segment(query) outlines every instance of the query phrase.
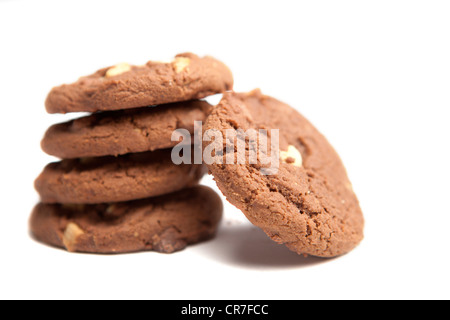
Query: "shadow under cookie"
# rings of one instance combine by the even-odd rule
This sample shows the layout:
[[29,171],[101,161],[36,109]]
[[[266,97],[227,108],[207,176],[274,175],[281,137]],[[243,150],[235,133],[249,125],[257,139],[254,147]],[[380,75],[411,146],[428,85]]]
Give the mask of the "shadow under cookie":
[[206,255],[215,259],[223,263],[230,264],[251,269],[259,269],[263,268],[274,269],[302,268],[327,262],[332,260],[309,256],[308,257],[300,256],[287,248],[274,242],[260,229],[248,223],[237,225],[228,226],[224,223],[218,233],[216,239],[207,246],[199,248]]

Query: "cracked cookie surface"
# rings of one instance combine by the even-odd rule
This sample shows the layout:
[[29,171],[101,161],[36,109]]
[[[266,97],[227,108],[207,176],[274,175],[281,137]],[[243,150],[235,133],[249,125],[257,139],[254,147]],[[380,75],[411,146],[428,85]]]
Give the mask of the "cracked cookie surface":
[[41,197],[41,201],[45,203],[76,203],[91,204],[134,200],[157,196],[177,191],[190,186],[196,185],[205,173],[205,167],[201,165],[174,165],[171,159],[171,149],[132,154],[116,157],[86,158],[65,160],[49,164],[35,181],[35,187]]
[[171,194],[155,198],[112,204],[84,205],[38,204],[34,209],[30,219],[30,230],[36,239],[47,244],[63,248],[73,252],[98,253],[121,253],[154,250],[159,252],[170,253],[184,249],[188,245],[211,239],[215,234],[222,215],[223,207],[220,197],[211,189],[203,186],[196,186]]
[[[226,93],[219,105],[214,108],[207,120],[204,130],[219,130],[225,138],[226,130],[241,129],[267,130],[270,138],[270,129],[279,129],[280,157],[278,172],[272,175],[263,174],[264,165],[259,157],[256,164],[218,164],[226,162],[227,152],[214,155],[216,161],[208,167],[219,187],[228,200],[242,211],[253,224],[263,229],[270,238],[278,243],[283,244],[296,253],[324,257],[334,257],[347,253],[357,246],[363,237],[364,220],[359,204],[341,160],[333,148],[320,132],[307,120],[291,107],[273,98],[264,95],[258,90],[246,94]],[[237,158],[236,149],[230,148],[233,157]],[[245,156],[249,157],[249,147]]]
[[231,90],[233,86],[233,78],[230,70],[221,62],[211,57],[200,57],[191,53],[178,54],[172,62],[157,62],[151,61],[143,66],[134,66],[122,64],[102,69],[91,75],[83,77],[74,83],[53,88],[47,97],[45,105],[48,113],[90,112],[119,110],[184,101],[199,99],[215,94]]
[[174,147],[178,142],[171,141],[173,131],[179,129],[185,129],[194,134],[194,121],[200,121],[204,122],[211,108],[207,102],[196,100],[167,105],[118,111],[102,112],[63,123],[57,124],[48,129],[41,144],[44,151],[49,154],[64,159],[69,159],[85,157],[115,156],[124,154],[151,151]]

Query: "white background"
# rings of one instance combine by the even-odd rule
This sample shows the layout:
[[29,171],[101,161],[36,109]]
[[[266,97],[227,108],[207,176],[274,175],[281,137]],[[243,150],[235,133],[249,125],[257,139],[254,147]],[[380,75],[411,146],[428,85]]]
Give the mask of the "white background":
[[[450,1],[260,1],[43,1],[0,1],[0,128],[1,132],[0,220],[0,298],[242,299],[449,299],[450,237],[449,181],[450,61]],[[36,243],[28,236],[27,219],[38,198],[33,188],[33,180],[51,158],[40,150],[40,140],[48,125],[76,116],[47,115],[44,108],[45,97],[53,86],[73,81],[102,67],[125,61],[135,64],[170,58],[183,51],[213,55],[227,64],[235,74],[235,91],[246,91],[259,87],[266,93],[292,105],[311,120],[328,138],[343,158],[365,214],[366,222],[365,241],[348,255],[332,260],[300,257],[273,243],[259,230],[249,225],[240,211],[227,204],[224,222],[216,239],[172,255],[150,253],[110,256],[71,254]],[[204,183],[215,186],[209,176]]]

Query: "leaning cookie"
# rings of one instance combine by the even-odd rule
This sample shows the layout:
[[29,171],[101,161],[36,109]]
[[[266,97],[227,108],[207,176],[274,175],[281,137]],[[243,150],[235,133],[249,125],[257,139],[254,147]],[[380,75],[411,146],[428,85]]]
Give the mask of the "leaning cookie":
[[30,221],[31,232],[37,240],[50,245],[67,249],[72,252],[99,253],[122,253],[153,250],[159,252],[170,253],[184,249],[188,245],[211,239],[215,234],[222,215],[223,207],[219,196],[209,188],[201,186],[197,186],[168,195],[156,198],[113,204],[87,205],[38,204],[34,209]]
[[207,102],[198,100],[190,101],[160,106],[119,111],[101,112],[64,123],[54,125],[48,129],[41,144],[42,148],[46,153],[60,158],[67,159],[86,157],[95,157],[143,152],[174,147],[178,142],[171,140],[173,131],[179,129],[185,129],[194,134],[194,121],[200,121],[204,122],[212,107]]
[[90,204],[128,201],[157,196],[177,191],[190,186],[196,185],[205,173],[205,168],[201,165],[173,164],[171,157],[171,150],[159,150],[159,151],[127,155],[115,158],[115,157],[90,158],[66,160],[49,164],[34,183],[43,203],[63,203]]
[[[249,147],[244,154],[237,154],[237,148],[228,148],[229,154],[216,151],[212,156],[213,163],[208,166],[220,189],[230,202],[240,209],[253,224],[261,228],[276,242],[285,245],[296,253],[324,257],[333,257],[344,254],[356,247],[363,237],[364,220],[358,201],[341,160],[327,140],[307,120],[291,107],[270,97],[262,95],[259,90],[247,94],[227,93],[208,118],[204,130],[219,130],[225,138],[226,130],[241,129],[246,133],[250,129],[267,131],[268,141],[276,142],[276,128],[279,132],[280,154],[274,159],[279,161],[278,171],[276,167],[277,161],[270,162],[269,154],[264,151],[257,153],[257,161],[246,161],[242,164],[226,164],[228,159],[250,159]],[[219,148],[223,148],[222,141],[213,142]]]
[[121,64],[108,68],[102,69],[91,75],[81,78],[73,84],[59,86],[52,89],[46,100],[46,109],[50,113],[89,112],[117,110],[126,109],[184,101],[204,98],[210,95],[231,90],[233,85],[233,78],[229,69],[221,62],[211,57],[200,57],[191,53],[179,54],[172,62],[166,63],[149,61],[145,66],[133,66],[126,64]]

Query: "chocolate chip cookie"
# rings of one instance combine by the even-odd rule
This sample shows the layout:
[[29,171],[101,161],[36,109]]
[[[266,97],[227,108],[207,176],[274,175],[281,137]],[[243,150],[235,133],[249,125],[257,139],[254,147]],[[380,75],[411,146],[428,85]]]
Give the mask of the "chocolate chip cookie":
[[207,102],[198,100],[190,101],[161,106],[97,113],[64,123],[54,125],[48,129],[41,144],[44,151],[49,154],[60,158],[67,159],[86,157],[95,157],[152,151],[160,149],[171,148],[179,142],[170,141],[173,131],[179,129],[185,129],[194,134],[194,121],[200,121],[204,122],[212,107]]
[[174,165],[171,159],[171,150],[158,150],[160,151],[133,154],[117,157],[108,157],[73,159],[52,163],[47,166],[35,182],[36,189],[41,197],[41,201],[45,203],[65,203],[90,204],[127,201],[157,196],[177,191],[190,186],[197,184],[206,171],[203,165]]
[[166,196],[123,203],[88,205],[39,204],[35,207],[30,220],[30,226],[31,232],[37,240],[53,246],[64,248],[72,252],[99,253],[122,253],[151,250],[161,252],[170,253],[184,249],[187,245],[210,239],[215,234],[222,215],[223,207],[219,196],[209,188],[201,186],[196,186]]
[[[206,122],[205,130],[218,130],[226,137],[226,130],[241,129],[246,132],[250,129],[266,131],[269,143],[277,140],[271,129],[279,129],[279,165],[275,175],[266,170],[266,161],[262,161],[260,153],[254,165],[248,161],[243,164],[228,164],[227,159],[248,158],[251,148],[247,147],[244,155],[239,155],[236,148],[228,148],[221,152],[210,153],[214,162],[208,166],[220,189],[230,202],[240,209],[252,223],[264,230],[272,240],[285,245],[296,253],[324,257],[334,257],[349,252],[362,240],[364,220],[358,201],[341,160],[333,148],[321,133],[307,120],[295,110],[286,104],[264,95],[258,90],[246,94],[226,93],[219,105],[215,107]],[[223,147],[223,141],[216,141],[218,147]],[[209,144],[204,143],[205,150]]]
[[216,93],[221,93],[232,89],[233,79],[231,72],[223,63],[211,57],[200,57],[191,53],[178,54],[172,62],[166,63],[149,61],[145,66],[132,66],[128,64],[121,64],[100,70],[91,75],[83,77],[73,84],[64,85],[54,88],[49,94],[46,100],[46,108],[49,113],[89,112],[119,110],[191,100],[200,99]]

